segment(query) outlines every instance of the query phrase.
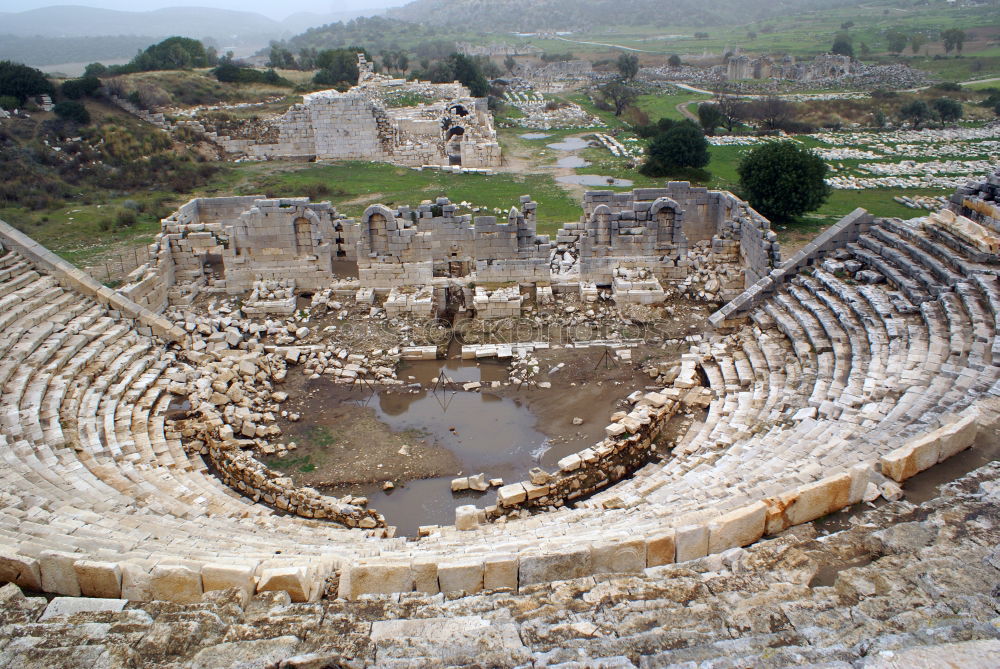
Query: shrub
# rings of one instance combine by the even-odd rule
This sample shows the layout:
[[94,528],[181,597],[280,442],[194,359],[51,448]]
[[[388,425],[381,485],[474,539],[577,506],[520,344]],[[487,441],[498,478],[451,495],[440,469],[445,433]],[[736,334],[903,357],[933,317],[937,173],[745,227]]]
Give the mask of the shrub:
[[15,96],[4,95],[0,97],[0,109],[4,109],[10,111],[12,111],[20,107],[19,101]]
[[87,109],[82,103],[70,100],[55,104],[53,111],[59,118],[85,125],[90,122],[90,115]]
[[101,81],[96,77],[94,76],[68,80],[63,83],[60,88],[62,94],[67,98],[75,100],[88,96],[92,96],[101,86]]

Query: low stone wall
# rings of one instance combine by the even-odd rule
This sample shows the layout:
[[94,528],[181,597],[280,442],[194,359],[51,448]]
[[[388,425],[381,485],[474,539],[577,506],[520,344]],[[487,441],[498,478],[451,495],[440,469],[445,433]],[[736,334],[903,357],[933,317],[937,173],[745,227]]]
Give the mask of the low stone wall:
[[708,320],[716,328],[733,326],[741,321],[747,314],[784,284],[786,278],[790,278],[806,267],[811,266],[831,252],[844,247],[849,243],[856,242],[861,234],[868,231],[875,219],[865,210],[859,207],[822,233],[782,264],[780,268],[774,270],[751,285],[742,293],[710,316]]
[[184,342],[186,333],[172,323],[112,289],[102,285],[86,273],[67,262],[5,222],[0,220],[0,241],[6,247],[16,251],[42,269],[48,272],[67,289],[78,292],[120,313],[122,317],[139,322],[137,330],[140,334],[155,335],[173,342]]
[[496,508],[487,512],[488,517],[495,518],[525,509],[543,509],[549,507],[560,507],[574,500],[601,490],[626,477],[649,460],[654,441],[664,426],[679,408],[680,390],[666,389],[661,393],[646,393],[636,404],[632,412],[624,414],[607,426],[608,438],[593,446],[559,460],[560,471],[553,475],[539,469],[533,470],[531,479],[499,488]]
[[256,502],[262,502],[283,511],[306,518],[328,520],[342,524],[350,528],[372,529],[386,526],[384,518],[374,510],[367,510],[329,498],[308,487],[295,487],[292,479],[271,470],[250,455],[244,453],[238,445],[231,441],[208,436],[206,443],[209,458],[223,482]]

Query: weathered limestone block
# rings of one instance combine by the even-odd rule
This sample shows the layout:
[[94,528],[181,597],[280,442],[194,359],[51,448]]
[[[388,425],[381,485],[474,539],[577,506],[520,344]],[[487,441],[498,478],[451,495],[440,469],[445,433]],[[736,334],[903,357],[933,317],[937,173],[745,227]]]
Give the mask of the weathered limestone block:
[[122,571],[120,566],[115,563],[100,562],[87,560],[79,560],[74,565],[82,596],[112,599],[118,599],[122,592]]
[[627,541],[613,541],[608,543],[592,546],[591,553],[592,569],[594,574],[609,573],[625,573],[642,571],[646,566],[646,543],[641,538]]
[[592,571],[591,562],[591,552],[589,548],[575,548],[570,550],[568,546],[566,551],[539,555],[521,555],[519,562],[519,585],[523,586],[552,581],[578,578],[590,575]]
[[672,564],[675,560],[675,532],[672,528],[648,537],[646,541],[646,549],[647,567],[654,567],[668,564]]
[[39,564],[41,571],[41,589],[46,592],[72,596],[80,596],[81,592],[76,573],[73,566],[74,560],[80,556],[74,554],[55,551],[43,551],[39,558]]
[[122,577],[122,598],[132,601],[150,601],[154,600],[151,573],[141,565],[129,562],[121,563]]
[[255,580],[254,576],[255,566],[234,564],[206,564],[201,569],[202,587],[204,592],[234,588],[238,588],[249,596],[255,592]]
[[439,592],[440,588],[438,578],[438,567],[436,562],[416,560],[411,564],[414,591],[430,594],[435,594]]
[[14,583],[25,589],[42,590],[42,582],[39,561],[32,557],[20,555],[14,552],[0,548],[0,581]]
[[304,602],[309,601],[312,591],[312,586],[309,579],[307,569],[301,566],[289,566],[285,567],[266,568],[261,571],[257,587],[257,592],[278,591],[286,591],[294,602]]
[[971,446],[975,438],[978,427],[976,416],[968,415],[958,420],[910,441],[882,457],[880,461],[882,473],[899,483]]
[[766,526],[765,530],[767,534],[775,534],[795,525],[813,520],[845,507],[851,503],[852,493],[852,477],[847,471],[798,488],[794,490],[764,501],[768,507]]
[[709,534],[708,553],[715,553],[721,552],[731,548],[745,546],[759,539],[764,534],[767,506],[762,500],[752,504],[729,512],[717,518],[709,524]]
[[413,575],[409,564],[398,562],[385,562],[381,563],[362,564],[345,567],[341,575],[339,590],[339,596],[346,599],[354,599],[363,594],[387,594],[401,592],[409,592],[413,590]]
[[185,604],[199,601],[203,593],[201,574],[192,568],[180,565],[157,565],[152,570],[150,574],[152,585],[152,594],[155,599]]
[[709,530],[706,525],[696,524],[675,528],[675,559],[678,563],[703,557],[708,553]]
[[501,506],[510,506],[527,500],[527,492],[521,483],[516,483],[501,487],[498,491],[498,501]]
[[483,587],[484,577],[484,565],[482,561],[472,560],[466,560],[438,564],[438,579],[441,591],[445,594],[463,592],[469,594],[481,591]]
[[518,560],[516,556],[510,555],[494,555],[487,558],[484,565],[483,587],[487,590],[506,589],[517,590],[518,584]]
[[72,616],[77,613],[100,612],[116,613],[122,611],[127,603],[126,600],[114,598],[55,597],[48,605],[39,620],[40,622],[50,620],[54,618],[62,618]]

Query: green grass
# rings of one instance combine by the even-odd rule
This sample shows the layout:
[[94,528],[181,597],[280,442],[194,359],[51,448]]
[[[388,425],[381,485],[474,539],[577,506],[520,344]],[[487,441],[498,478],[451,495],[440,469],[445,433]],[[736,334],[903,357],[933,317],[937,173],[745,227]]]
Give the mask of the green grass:
[[[171,194],[160,192],[112,196],[100,203],[100,193],[91,193],[87,199],[92,202],[85,204],[61,205],[53,209],[33,211],[18,207],[0,208],[0,218],[17,227],[37,241],[70,262],[81,266],[106,253],[111,246],[132,246],[150,243],[160,230],[160,218],[170,213],[178,202]],[[102,229],[102,223],[113,220],[125,202],[130,200],[144,204],[146,210],[138,215],[136,224],[128,228]]]
[[241,194],[263,193],[271,197],[299,196],[311,185],[325,184],[331,191],[317,199],[329,199],[341,212],[354,217],[360,216],[369,205],[379,203],[389,206],[414,205],[443,195],[456,203],[466,201],[477,207],[489,209],[480,215],[491,215],[494,207],[505,211],[518,204],[520,195],[530,195],[538,204],[539,233],[554,233],[562,223],[577,220],[580,212],[579,205],[548,175],[524,175],[504,173],[491,176],[446,174],[436,171],[418,171],[386,164],[354,162],[314,165],[288,163],[285,170],[275,171],[272,163],[246,164],[234,168],[235,177],[231,176],[226,181],[243,181],[236,190]]
[[710,100],[711,96],[701,95],[688,91],[679,91],[675,93],[652,95],[643,95],[638,98],[636,105],[649,116],[651,123],[661,118],[667,118],[675,120],[683,120],[683,116],[676,108],[678,104],[691,101]]
[[311,462],[311,456],[307,455],[306,456],[294,458],[268,458],[264,460],[264,464],[271,469],[282,472],[288,472],[294,470],[304,473],[308,473],[316,469],[316,465]]
[[324,426],[311,426],[306,432],[304,436],[304,440],[313,446],[323,448],[329,447],[336,443],[337,439],[330,429]]

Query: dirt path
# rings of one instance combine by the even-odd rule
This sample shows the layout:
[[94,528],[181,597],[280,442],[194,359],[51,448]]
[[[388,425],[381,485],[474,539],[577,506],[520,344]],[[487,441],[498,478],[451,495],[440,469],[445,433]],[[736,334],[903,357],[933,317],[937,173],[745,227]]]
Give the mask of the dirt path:
[[689,106],[696,100],[690,100],[679,104],[675,107],[678,112],[685,118],[694,122],[699,122],[698,117],[689,110]]
[[[553,165],[541,165],[533,158],[532,147],[519,143],[515,143],[504,148],[503,157],[503,165],[496,171],[517,174],[541,174],[550,175],[555,179],[565,176],[572,176],[576,174],[574,168],[561,167]],[[555,181],[559,187],[572,197],[582,199],[584,193],[589,190],[586,186]],[[560,158],[576,156],[581,149],[570,150],[566,151],[550,149],[557,152]],[[589,131],[566,136],[560,140],[552,141],[563,141],[567,139],[581,139],[594,133]]]

